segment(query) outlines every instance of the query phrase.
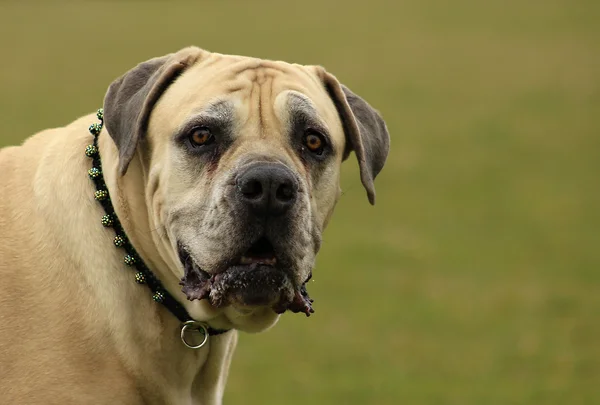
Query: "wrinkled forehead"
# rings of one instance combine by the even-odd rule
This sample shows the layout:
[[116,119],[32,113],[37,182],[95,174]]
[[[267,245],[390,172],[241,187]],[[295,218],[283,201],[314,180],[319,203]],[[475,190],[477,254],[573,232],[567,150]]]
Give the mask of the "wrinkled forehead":
[[[165,107],[171,115],[171,122],[183,122],[191,116],[199,114],[207,114],[247,124],[274,125],[284,125],[295,119],[303,119],[318,127],[322,127],[335,138],[343,137],[340,120],[335,107],[314,67],[245,57],[211,54],[186,70],[169,88],[159,102],[159,107]],[[271,122],[274,116],[278,123]]]

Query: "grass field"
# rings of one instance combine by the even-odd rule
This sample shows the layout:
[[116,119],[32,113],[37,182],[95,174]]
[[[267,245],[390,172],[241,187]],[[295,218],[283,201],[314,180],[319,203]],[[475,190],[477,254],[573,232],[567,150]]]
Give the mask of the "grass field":
[[226,392],[226,404],[408,404],[413,405],[600,404],[600,3],[595,0],[494,0],[316,1],[88,1],[0,1],[0,145],[14,144],[42,128],[62,125],[100,106],[108,83],[138,62],[193,44],[215,51],[323,65],[383,112],[392,135],[392,151],[386,168],[377,180],[378,204],[370,208],[358,178],[354,159],[345,164],[343,180],[344,194],[326,236],[311,288],[317,312],[311,319],[286,314],[275,329],[260,335],[242,335]]

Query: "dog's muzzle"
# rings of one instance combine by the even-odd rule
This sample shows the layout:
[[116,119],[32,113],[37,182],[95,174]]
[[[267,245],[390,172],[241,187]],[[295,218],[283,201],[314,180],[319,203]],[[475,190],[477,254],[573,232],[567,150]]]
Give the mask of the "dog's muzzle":
[[279,313],[289,310],[293,312],[302,312],[308,315],[312,312],[311,301],[306,292],[305,285],[298,285],[296,272],[298,271],[289,251],[295,237],[293,232],[298,215],[300,183],[294,172],[282,163],[262,162],[251,163],[241,166],[233,178],[227,196],[228,204],[235,219],[235,247],[224,259],[220,267],[206,271],[198,266],[184,246],[180,246],[180,257],[185,269],[185,276],[182,280],[183,291],[189,299],[208,299],[213,306],[222,307],[229,305],[244,306],[267,306]]

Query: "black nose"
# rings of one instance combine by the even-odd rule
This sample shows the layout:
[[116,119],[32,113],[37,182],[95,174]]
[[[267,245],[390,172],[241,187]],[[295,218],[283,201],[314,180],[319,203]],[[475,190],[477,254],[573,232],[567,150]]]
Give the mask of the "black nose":
[[238,199],[248,207],[253,212],[258,215],[265,216],[270,215],[275,216],[283,214],[293,206],[297,198],[297,191],[298,185],[295,177],[291,170],[280,164],[266,163],[254,164],[238,176],[237,181],[237,193]]

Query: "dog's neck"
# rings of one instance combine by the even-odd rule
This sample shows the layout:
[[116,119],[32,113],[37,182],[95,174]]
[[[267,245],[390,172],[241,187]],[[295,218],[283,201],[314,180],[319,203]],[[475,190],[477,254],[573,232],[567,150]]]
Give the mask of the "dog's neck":
[[[184,346],[178,336],[178,319],[157,305],[155,310],[148,311],[153,305],[150,290],[140,296],[151,302],[129,309],[137,312],[135,329],[129,322],[114,321],[123,337],[131,337],[120,340],[122,346],[116,349],[124,355],[138,359],[134,364],[143,365],[143,370],[133,370],[137,377],[141,378],[138,382],[141,392],[150,399],[155,400],[188,403],[190,397],[202,404],[217,404],[221,403],[230,363],[237,341],[237,331],[210,337],[210,341],[201,350],[192,350]],[[118,152],[108,134],[102,133],[97,143],[102,162],[103,178],[110,193],[114,210],[130,242],[163,285],[174,297],[179,290],[177,267],[162,250],[168,251],[168,239],[154,231],[152,220],[148,214],[145,195],[141,162],[137,159],[131,164],[129,176],[118,176]],[[210,321],[210,326],[217,327],[213,322],[219,318],[210,319],[210,313],[204,310],[192,311],[187,307],[188,313],[197,320]],[[135,285],[132,272],[131,283]]]

